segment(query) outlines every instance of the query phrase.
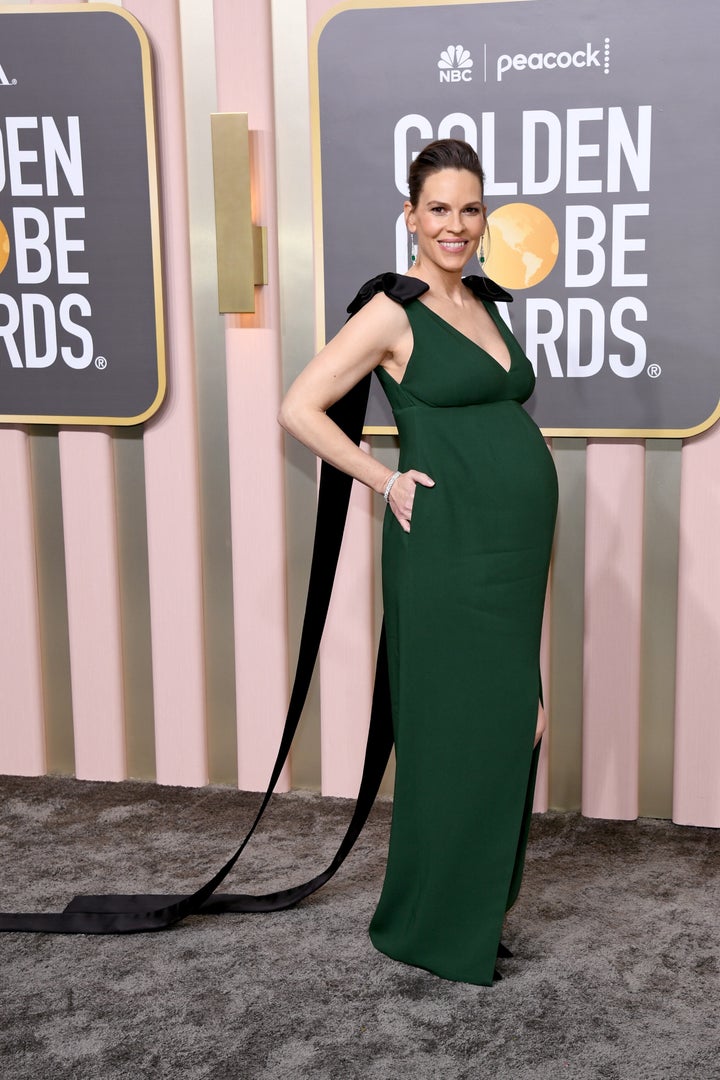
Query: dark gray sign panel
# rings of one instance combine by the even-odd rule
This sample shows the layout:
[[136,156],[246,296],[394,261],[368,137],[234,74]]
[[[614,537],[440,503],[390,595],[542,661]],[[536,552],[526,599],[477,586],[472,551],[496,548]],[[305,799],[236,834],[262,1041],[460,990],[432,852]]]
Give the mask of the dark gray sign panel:
[[67,424],[131,424],[145,420],[159,408],[165,389],[164,335],[150,53],[146,35],[133,17],[109,4],[52,8],[0,7],[0,422],[61,422]]
[[[514,303],[500,307],[537,371],[538,383],[528,409],[547,434],[686,436],[707,428],[720,414],[716,265],[720,242],[720,219],[714,212],[720,175],[720,100],[717,49],[720,38],[720,6],[713,0],[686,0],[681,9],[655,0],[492,0],[448,5],[347,7],[328,19],[318,35],[315,62],[316,155],[325,327],[328,338],[342,325],[347,304],[363,281],[385,270],[407,271],[410,250],[401,213],[411,157],[432,139],[455,136],[475,144],[484,164],[491,237],[486,273],[514,293]],[[368,418],[368,431],[388,430],[393,419],[376,385]]]

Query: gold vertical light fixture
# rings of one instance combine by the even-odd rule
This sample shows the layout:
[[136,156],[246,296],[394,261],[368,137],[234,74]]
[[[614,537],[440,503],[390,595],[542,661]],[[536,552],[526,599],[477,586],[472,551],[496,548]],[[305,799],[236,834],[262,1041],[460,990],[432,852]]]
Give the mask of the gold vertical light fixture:
[[252,219],[248,115],[244,113],[213,113],[211,117],[218,281],[218,305],[220,313],[255,313],[255,286],[267,284],[267,231],[265,227],[254,225]]

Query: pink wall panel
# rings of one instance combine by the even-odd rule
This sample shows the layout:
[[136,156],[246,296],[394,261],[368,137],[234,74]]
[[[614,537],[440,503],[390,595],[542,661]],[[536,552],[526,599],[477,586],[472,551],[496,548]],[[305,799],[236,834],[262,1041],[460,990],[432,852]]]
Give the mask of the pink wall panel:
[[589,441],[587,453],[583,745],[583,813],[591,817],[627,819],[637,818],[640,714],[640,671],[644,478],[644,447],[641,441],[616,443]]
[[[238,752],[238,787],[247,790],[265,790],[276,755],[288,703],[287,650],[283,505],[282,443],[276,418],[279,390],[277,337],[271,330],[229,328],[226,336],[230,452]],[[289,789],[289,771],[285,769],[277,790]]]
[[[268,285],[256,290],[256,315],[226,318],[226,336],[235,637],[238,756],[238,784],[241,789],[265,790],[279,742],[288,703],[283,440],[276,418],[282,394],[281,381],[272,55],[270,4],[239,5],[233,0],[214,0],[218,110],[248,112],[253,173],[253,210],[255,222],[268,228]],[[290,777],[286,766],[277,789],[288,790]]]
[[345,535],[320,656],[322,716],[321,736],[322,790],[324,794],[352,798],[357,794],[361,776],[371,709],[375,659],[373,627],[373,500],[378,497],[365,486],[354,482]]
[[[547,591],[543,620],[540,663],[544,705],[547,727],[541,748],[533,807],[534,812],[545,812],[549,805],[550,775],[550,724],[552,711],[551,706],[552,689],[550,680],[551,664],[551,619],[552,613],[550,580]],[[546,439],[547,448],[552,452],[552,440]]]
[[194,352],[191,301],[184,108],[178,0],[127,0],[125,7],[139,18],[150,39],[154,56],[160,166],[168,353],[168,394],[160,413],[147,424],[144,435],[157,774],[158,782],[197,785],[207,783],[202,578]]
[[2,617],[0,621],[0,772],[19,775],[42,775],[46,770],[41,655],[31,474],[28,437],[23,429],[0,428],[0,596],[2,600]]
[[543,622],[540,664],[543,689],[543,698],[547,725],[541,748],[538,769],[533,807],[533,812],[545,812],[549,807],[550,759],[550,724],[552,712],[550,672],[550,646],[551,594],[548,586]]
[[720,442],[720,428],[716,426],[686,443],[682,452],[681,520],[679,574],[674,789],[673,819],[678,823],[720,827]]
[[63,431],[59,434],[67,592],[76,776],[83,779],[119,780],[126,777],[122,649],[116,508],[112,441],[104,431]]

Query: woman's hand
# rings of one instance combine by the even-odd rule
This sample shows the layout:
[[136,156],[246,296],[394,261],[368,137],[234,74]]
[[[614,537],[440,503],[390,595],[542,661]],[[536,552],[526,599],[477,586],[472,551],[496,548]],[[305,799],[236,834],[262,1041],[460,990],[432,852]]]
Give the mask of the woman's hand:
[[427,474],[414,470],[409,470],[397,477],[392,486],[388,498],[388,502],[394,515],[405,532],[410,532],[410,526],[416,487],[419,484],[426,487],[433,487],[435,483]]

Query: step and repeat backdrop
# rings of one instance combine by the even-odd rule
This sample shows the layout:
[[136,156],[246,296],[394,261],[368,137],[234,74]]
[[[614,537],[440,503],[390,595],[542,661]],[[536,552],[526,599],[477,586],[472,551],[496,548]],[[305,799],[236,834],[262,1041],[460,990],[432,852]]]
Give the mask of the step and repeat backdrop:
[[[360,284],[382,270],[406,271],[410,250],[401,215],[411,157],[435,136],[458,135],[476,144],[485,166],[492,241],[487,271],[515,296],[503,311],[538,370],[534,415],[545,429],[560,478],[561,501],[542,657],[550,720],[536,793],[536,809],[576,807],[596,818],[671,817],[684,824],[720,826],[718,701],[720,697],[720,427],[712,424],[720,392],[714,335],[716,221],[719,4],[714,0],[689,0],[677,9],[660,0],[528,0],[336,5],[335,0],[145,0],[67,5],[0,5],[0,774],[64,773],[101,781],[135,777],[173,784],[223,783],[264,790],[280,736],[304,607],[316,504],[316,460],[280,432],[276,419],[283,388],[303,368],[319,338],[335,332]],[[283,784],[352,797],[361,772],[381,611],[378,564],[383,500],[356,484],[316,682]],[[210,113],[248,112],[256,221],[268,227],[269,274],[254,316],[218,316]],[[162,253],[168,376],[163,406],[147,418],[165,389],[159,249]],[[369,434],[371,451],[394,468],[395,440]],[[375,396],[368,427],[384,433],[393,421]],[[155,144],[162,214],[154,196]]]
[[[422,147],[435,138],[462,137],[477,149],[485,170],[490,237],[485,273],[515,295],[501,310],[535,366],[539,383],[528,409],[547,434],[691,435],[715,422],[720,394],[714,268],[720,243],[720,225],[711,213],[717,182],[716,132],[720,121],[716,51],[720,18],[707,0],[687,0],[680,18],[658,18],[657,0],[609,0],[602,4],[564,0],[523,1],[433,6],[352,5],[331,16],[318,37],[315,59],[315,129],[320,165],[316,176],[322,256],[321,290],[328,337],[340,327],[349,301],[364,280],[386,270],[407,271],[410,245],[402,214],[408,166]],[[393,421],[376,385],[367,430],[385,430]]]

